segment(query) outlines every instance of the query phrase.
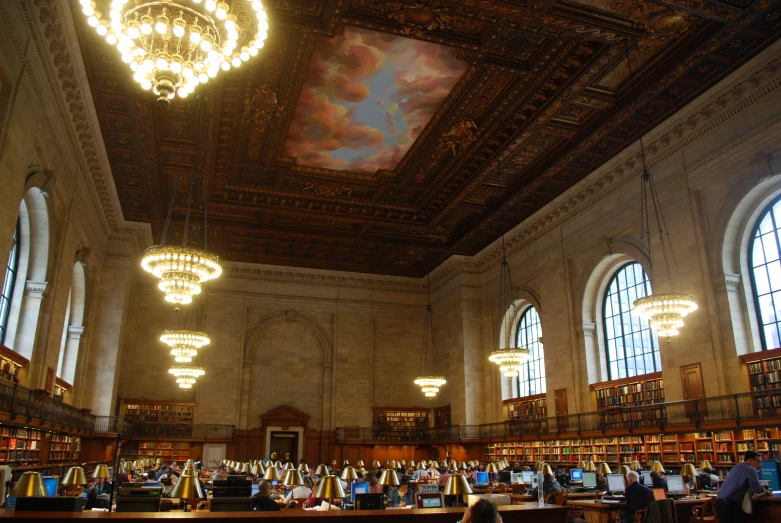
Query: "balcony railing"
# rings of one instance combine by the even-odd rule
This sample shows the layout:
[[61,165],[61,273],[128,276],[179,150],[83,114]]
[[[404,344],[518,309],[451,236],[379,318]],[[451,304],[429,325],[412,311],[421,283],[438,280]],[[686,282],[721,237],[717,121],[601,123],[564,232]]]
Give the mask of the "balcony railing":
[[457,425],[425,429],[381,427],[362,427],[336,428],[335,437],[337,443],[385,442],[411,441],[420,442],[497,440],[542,437],[558,437],[575,436],[584,433],[604,433],[612,430],[629,431],[662,430],[676,427],[697,430],[708,424],[727,423],[739,426],[748,422],[755,424],[765,420],[777,421],[781,416],[781,389],[692,400],[631,407],[608,408],[601,411],[536,419],[528,419],[478,425]]
[[10,415],[12,421],[17,421],[21,423],[29,423],[34,419],[44,423],[49,423],[73,430],[91,431],[94,425],[95,417],[79,409],[53,399],[41,391],[29,389],[4,378],[0,378],[0,410]]
[[192,424],[167,423],[135,421],[133,427],[133,435],[141,437],[156,438],[196,439],[201,440],[232,440],[235,426],[230,425]]
[[134,436],[134,426],[123,417],[107,416],[94,416],[93,432],[98,433],[107,433],[111,434],[115,433],[122,436],[125,439]]

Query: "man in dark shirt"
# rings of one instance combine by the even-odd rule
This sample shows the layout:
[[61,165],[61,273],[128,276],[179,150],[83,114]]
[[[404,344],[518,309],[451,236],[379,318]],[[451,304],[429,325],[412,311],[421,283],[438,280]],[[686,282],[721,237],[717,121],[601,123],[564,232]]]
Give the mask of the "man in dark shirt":
[[254,511],[280,511],[281,507],[275,501],[270,498],[271,483],[265,480],[264,480],[259,483],[258,493],[252,496],[252,503]]
[[624,518],[624,522],[628,523],[632,521],[636,512],[641,510],[645,510],[654,500],[653,495],[650,489],[640,483],[638,473],[634,471],[630,471],[626,476],[628,485],[625,489],[625,496],[626,502],[629,508],[623,512]]

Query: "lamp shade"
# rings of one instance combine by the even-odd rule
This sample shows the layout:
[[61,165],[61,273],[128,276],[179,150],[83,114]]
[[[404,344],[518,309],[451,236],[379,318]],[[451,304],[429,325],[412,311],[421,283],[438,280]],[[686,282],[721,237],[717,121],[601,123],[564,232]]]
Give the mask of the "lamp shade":
[[108,466],[105,464],[98,464],[93,471],[92,478],[95,479],[110,478],[111,476],[109,473]]
[[438,462],[437,461],[433,461],[430,466],[436,469],[440,468],[440,466]]
[[246,473],[250,470],[249,469],[248,463],[244,462],[246,463],[241,464],[241,465],[238,470],[239,472]]
[[336,459],[333,459],[331,463],[332,467],[334,468],[336,467],[338,463]]
[[383,472],[379,480],[379,484],[383,485],[392,486],[398,486],[400,483],[397,475],[395,471],[391,469],[387,469],[383,471]]
[[576,468],[584,470],[586,466],[586,462],[582,460],[578,461],[575,467]]
[[327,466],[323,464],[319,464],[317,468],[315,474],[321,477],[329,475],[329,470]]
[[448,466],[448,472],[450,472],[454,473],[458,472],[458,466],[455,461],[451,461]]
[[583,468],[584,471],[594,472],[598,471],[597,470],[596,466],[593,461],[589,460]]
[[38,472],[27,471],[29,472],[24,472],[11,491],[10,495],[25,497],[34,496],[48,496],[48,494],[41,474]]
[[259,465],[255,463],[253,463],[249,465],[249,473],[251,473],[253,475],[257,476],[259,471]]
[[693,464],[691,463],[685,463],[682,467],[681,471],[681,475],[683,476],[687,476],[691,478],[696,477],[697,473]]
[[362,468],[365,467],[365,464],[363,460],[359,460],[357,463],[357,466]]
[[309,468],[307,463],[300,463],[297,469],[299,472],[303,473],[307,473]]
[[279,472],[278,472],[277,468],[271,466],[266,469],[264,477],[265,480],[273,481],[271,480],[280,480]]
[[122,467],[122,470],[125,472],[133,472],[134,470],[132,462],[128,461],[125,461]]
[[346,465],[342,472],[341,479],[347,481],[352,481],[358,479],[358,476],[354,467]]
[[414,460],[410,460],[408,463],[408,466],[411,468],[415,468],[416,466],[416,464]]
[[295,486],[304,485],[303,478],[300,471],[296,470],[289,470],[286,475],[283,484],[286,486]]
[[289,471],[296,470],[296,468],[293,463],[289,462],[287,462],[284,467],[284,469]]
[[348,466],[350,465],[349,460],[345,459],[342,464],[344,466]]
[[659,461],[653,461],[649,469],[653,472],[664,472],[664,468],[661,462]]
[[611,474],[612,472],[609,466],[606,462],[601,462],[599,465],[598,472],[602,474]]
[[338,477],[334,475],[327,475],[322,478],[318,486],[316,494],[316,498],[328,500],[347,497]]
[[402,459],[399,463],[403,466],[405,466],[405,468],[407,464],[405,460]]
[[550,466],[550,465],[544,463],[540,468],[539,472],[541,472],[545,475],[553,475],[553,472]]
[[83,468],[79,466],[73,466],[68,469],[65,475],[60,481],[60,485],[85,485],[89,482],[86,476],[85,472]]
[[163,461],[162,458],[157,458],[155,461],[156,464],[162,464]]
[[375,469],[379,469],[381,466],[381,462],[380,464],[379,460],[373,460],[372,463],[372,467]]
[[466,468],[468,467],[466,462],[461,462],[459,466],[460,469],[464,470],[468,469]]
[[617,473],[624,475],[626,478],[626,476],[630,471],[631,470],[629,466],[625,465],[620,465],[617,470]]
[[702,460],[699,464],[699,469],[703,470],[704,471],[711,471],[712,467],[711,463],[707,460]]
[[642,470],[642,467],[639,461],[635,460],[636,461],[632,461],[629,468],[634,471],[638,471]]
[[281,461],[277,461],[275,462],[274,463],[274,467],[278,469],[278,470],[283,468]]
[[189,499],[204,498],[205,496],[195,471],[189,468],[185,468],[176,484],[171,492],[171,498]]
[[417,470],[424,470],[427,468],[425,462],[421,461],[422,462],[418,462],[417,466]]
[[444,495],[462,495],[473,494],[465,476],[461,475],[453,475],[448,478],[445,488]]

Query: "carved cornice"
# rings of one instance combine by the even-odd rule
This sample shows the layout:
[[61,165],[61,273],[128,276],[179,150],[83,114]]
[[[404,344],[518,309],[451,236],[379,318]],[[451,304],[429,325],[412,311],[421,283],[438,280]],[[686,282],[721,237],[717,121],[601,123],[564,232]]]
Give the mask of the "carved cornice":
[[[646,142],[647,163],[651,167],[658,164],[739,114],[744,110],[781,87],[781,59],[774,58],[743,81],[733,85],[711,103],[694,112],[684,121],[653,141]],[[556,200],[549,206],[521,224],[516,232],[511,232],[504,236],[508,254],[516,253],[536,240],[589,208],[625,185],[635,180],[642,172],[639,149],[637,153],[624,159],[622,163],[612,168],[606,166],[598,170]],[[501,243],[497,241],[492,248],[486,249],[474,257],[474,266],[478,268],[478,272],[484,272],[500,261],[502,252]],[[739,138],[688,168],[692,171],[764,131],[767,125],[775,125],[777,118]],[[661,129],[668,127],[662,124]]]
[[84,331],[84,326],[69,326],[67,332],[67,337],[70,339],[80,339]]
[[732,292],[739,290],[741,282],[741,278],[739,274],[724,273],[712,276],[712,283],[717,293]]
[[25,282],[24,293],[25,296],[34,295],[43,295],[46,291],[48,287],[48,282],[44,282],[32,281],[28,280]]
[[585,323],[577,325],[576,329],[578,333],[582,333],[586,336],[594,336],[596,332],[596,324],[592,323]]

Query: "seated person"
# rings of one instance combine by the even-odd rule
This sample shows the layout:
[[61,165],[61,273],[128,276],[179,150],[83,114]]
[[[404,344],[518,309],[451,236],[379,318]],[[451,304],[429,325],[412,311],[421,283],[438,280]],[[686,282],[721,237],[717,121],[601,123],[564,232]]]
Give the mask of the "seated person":
[[[554,476],[550,474],[545,474],[543,484],[543,494],[546,499],[549,494],[556,492],[563,492],[563,489]],[[539,489],[534,490],[538,493]]]
[[652,481],[652,488],[663,488],[666,492],[668,489],[667,481],[661,473],[657,472],[651,472],[650,477],[651,475]]
[[404,482],[398,487],[391,489],[389,494],[391,505],[391,507],[396,507],[415,506],[414,490],[410,488],[408,483]]
[[264,480],[259,483],[258,493],[252,496],[252,500],[253,510],[258,511],[280,511],[281,507],[270,497],[271,487],[271,482]]
[[718,484],[720,479],[718,475],[715,474],[713,470],[709,468],[705,468],[702,475],[705,487],[716,487]]
[[502,523],[502,519],[495,506],[485,499],[481,499],[466,510],[461,520],[461,523]]
[[634,515],[637,511],[644,510],[654,501],[653,495],[650,489],[639,482],[639,477],[638,473],[634,471],[630,471],[626,476],[628,484],[625,490],[625,501],[629,508],[622,511],[624,522],[629,523],[634,520]]
[[304,486],[298,486],[288,491],[285,497],[285,503],[287,504],[295,499],[304,498],[308,498],[313,491],[314,487],[314,481],[308,477],[304,477]]
[[429,474],[428,470],[424,469],[420,469],[415,471],[415,472],[412,476],[415,480],[419,480],[422,478],[428,478]]

